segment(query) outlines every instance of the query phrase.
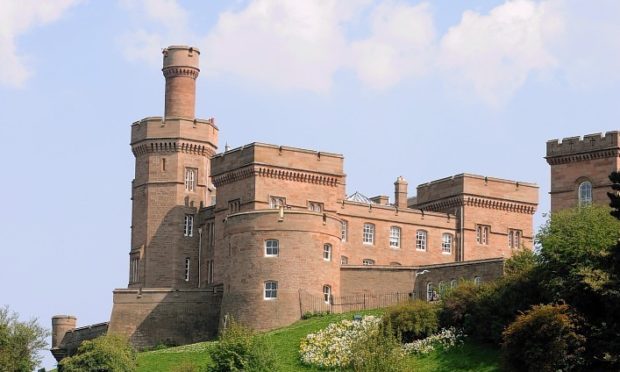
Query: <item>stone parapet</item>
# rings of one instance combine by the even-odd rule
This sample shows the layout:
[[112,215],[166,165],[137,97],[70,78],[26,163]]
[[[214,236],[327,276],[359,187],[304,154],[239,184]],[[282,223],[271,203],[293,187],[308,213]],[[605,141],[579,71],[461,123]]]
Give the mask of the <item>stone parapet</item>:
[[555,139],[547,141],[546,146],[546,159],[548,163],[552,165],[557,164],[603,158],[612,157],[617,157],[620,151],[620,132],[616,131],[609,131],[604,134],[598,133],[585,135],[582,137],[568,137],[561,140]]

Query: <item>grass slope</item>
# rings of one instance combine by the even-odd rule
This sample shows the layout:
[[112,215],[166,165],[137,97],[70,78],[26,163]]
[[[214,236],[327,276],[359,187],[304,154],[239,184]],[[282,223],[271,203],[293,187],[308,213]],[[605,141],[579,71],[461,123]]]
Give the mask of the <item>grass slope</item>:
[[[464,372],[471,371],[490,372],[499,371],[499,355],[497,350],[469,342],[462,347],[450,350],[446,352],[435,352],[422,357],[408,357],[408,364],[411,371],[429,371],[447,372],[457,371]],[[336,314],[299,321],[290,326],[271,331],[266,334],[267,338],[274,348],[279,358],[278,371],[318,371],[318,369],[300,364],[298,351],[300,340],[309,333],[315,332],[325,327],[330,323],[344,319],[352,318],[353,312],[345,314]],[[202,369],[210,362],[209,349],[213,342],[205,342],[196,344],[142,353],[138,355],[139,372],[154,371],[184,371],[183,367],[192,364]],[[372,310],[360,312],[363,314],[380,315],[384,310]]]

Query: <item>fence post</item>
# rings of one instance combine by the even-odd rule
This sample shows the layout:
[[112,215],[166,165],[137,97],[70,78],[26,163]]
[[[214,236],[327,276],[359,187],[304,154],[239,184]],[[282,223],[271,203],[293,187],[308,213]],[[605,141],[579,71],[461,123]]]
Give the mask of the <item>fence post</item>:
[[365,311],[366,307],[366,295],[364,292],[363,297],[363,308]]

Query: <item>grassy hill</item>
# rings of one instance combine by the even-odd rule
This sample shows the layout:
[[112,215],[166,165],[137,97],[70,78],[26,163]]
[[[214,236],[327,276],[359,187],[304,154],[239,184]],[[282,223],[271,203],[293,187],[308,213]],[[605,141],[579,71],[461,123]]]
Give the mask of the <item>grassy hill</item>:
[[[470,342],[466,342],[464,346],[444,352],[434,352],[423,357],[408,357],[408,363],[412,371],[435,372],[469,371],[484,372],[499,371],[499,355],[497,350]],[[317,369],[302,365],[299,361],[299,348],[300,340],[308,334],[323,328],[332,322],[347,318],[352,318],[352,313],[336,314],[299,321],[290,326],[272,331],[267,333],[268,340],[272,343],[279,358],[279,371],[317,371]],[[138,357],[139,372],[156,371],[189,371],[191,366],[203,367],[210,362],[209,351],[214,342],[205,342],[196,344],[154,351],[140,353]],[[381,314],[382,310],[372,310],[361,313],[377,315]]]

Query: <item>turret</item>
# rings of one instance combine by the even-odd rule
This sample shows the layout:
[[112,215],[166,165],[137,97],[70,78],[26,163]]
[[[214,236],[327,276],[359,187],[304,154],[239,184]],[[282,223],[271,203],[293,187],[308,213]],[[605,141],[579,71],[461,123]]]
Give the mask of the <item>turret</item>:
[[55,349],[59,347],[66,333],[70,330],[76,328],[77,320],[76,316],[66,315],[57,315],[52,317],[52,341],[51,348]]
[[186,46],[171,46],[163,50],[163,66],[162,71],[166,80],[165,97],[165,117],[179,117],[193,119],[195,116],[195,102],[196,80],[199,74],[199,57],[200,53],[197,48]]

